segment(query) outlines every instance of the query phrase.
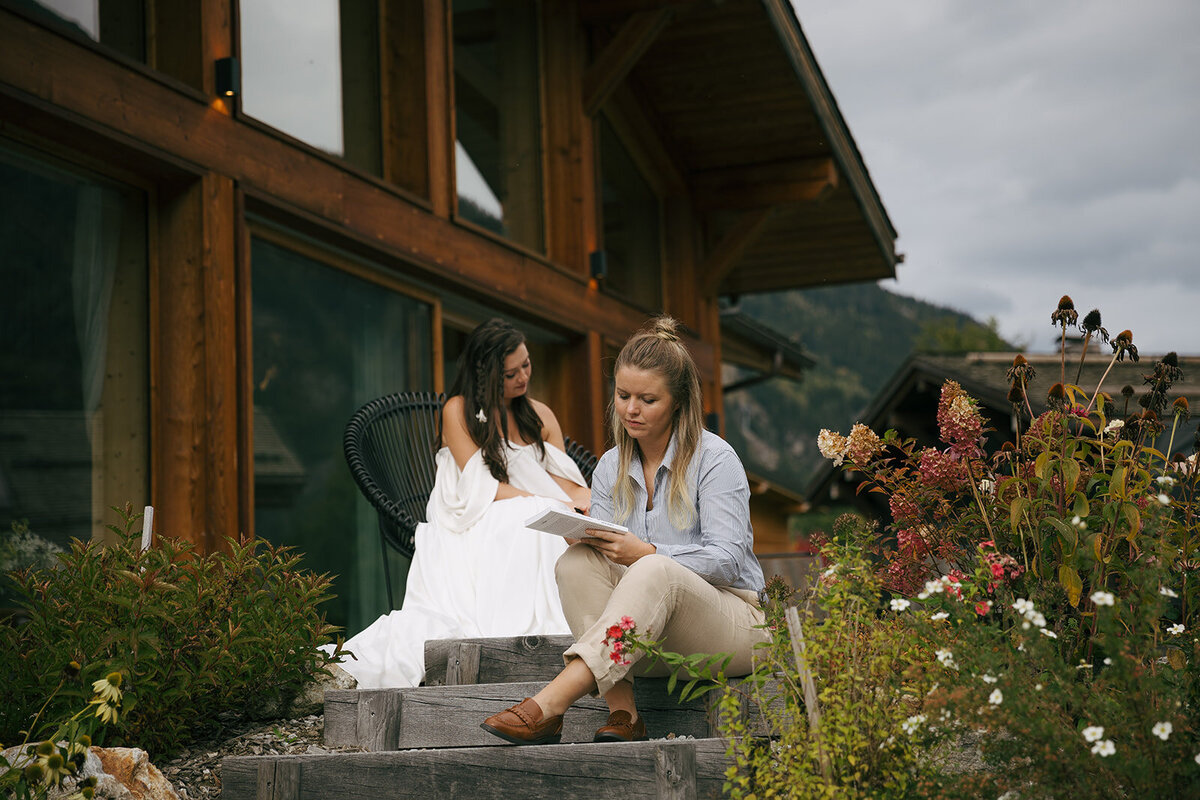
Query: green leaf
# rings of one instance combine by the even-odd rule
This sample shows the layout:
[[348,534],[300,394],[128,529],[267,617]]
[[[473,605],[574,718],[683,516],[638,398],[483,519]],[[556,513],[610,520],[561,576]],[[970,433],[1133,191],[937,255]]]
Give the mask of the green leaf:
[[1140,518],[1140,512],[1136,504],[1132,503],[1122,503],[1121,512],[1126,523],[1130,527],[1126,535],[1127,540],[1132,544],[1140,529],[1141,525]]
[[1037,478],[1042,479],[1046,478],[1047,469],[1050,458],[1050,453],[1044,450],[1036,459],[1034,465],[1034,473]]
[[1010,525],[1014,534],[1017,533],[1019,525],[1022,519],[1027,513],[1031,505],[1031,501],[1025,497],[1016,497],[1010,504]]

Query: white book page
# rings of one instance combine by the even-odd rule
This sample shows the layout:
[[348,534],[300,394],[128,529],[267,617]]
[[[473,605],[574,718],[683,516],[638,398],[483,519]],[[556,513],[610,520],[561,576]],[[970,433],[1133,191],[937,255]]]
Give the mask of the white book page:
[[596,519],[582,514],[554,509],[547,509],[526,521],[525,526],[531,529],[568,538],[581,539],[592,538],[586,532],[589,528],[624,534],[630,533],[629,529],[621,525]]

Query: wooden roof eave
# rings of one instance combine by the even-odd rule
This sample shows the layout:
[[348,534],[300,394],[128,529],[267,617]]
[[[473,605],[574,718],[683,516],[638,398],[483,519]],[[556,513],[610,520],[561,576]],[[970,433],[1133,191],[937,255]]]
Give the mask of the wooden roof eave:
[[833,157],[868,225],[891,277],[895,276],[895,267],[901,260],[894,247],[897,233],[889,218],[854,140],[802,30],[794,9],[787,0],[760,0],[810,101],[831,148]]

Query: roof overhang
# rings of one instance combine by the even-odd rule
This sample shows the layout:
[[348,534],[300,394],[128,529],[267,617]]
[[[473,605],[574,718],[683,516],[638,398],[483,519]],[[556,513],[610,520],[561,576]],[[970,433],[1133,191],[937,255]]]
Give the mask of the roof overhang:
[[897,235],[788,0],[581,0],[581,15],[600,44],[585,82],[585,106],[594,113],[612,106],[644,108],[662,143],[657,155],[670,161],[674,177],[667,190],[686,192],[705,225],[706,248],[699,276],[703,293],[712,295],[771,291],[895,277]]

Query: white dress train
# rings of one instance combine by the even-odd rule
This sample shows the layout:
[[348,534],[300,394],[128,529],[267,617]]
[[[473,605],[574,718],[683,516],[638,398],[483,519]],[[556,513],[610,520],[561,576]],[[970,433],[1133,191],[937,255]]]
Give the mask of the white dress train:
[[386,614],[345,643],[358,660],[346,656],[340,666],[356,678],[360,688],[417,686],[424,678],[424,642],[431,639],[560,634],[570,633],[560,603],[554,573],[555,562],[568,545],[562,538],[524,528],[523,522],[547,507],[570,507],[571,500],[551,476],[556,475],[586,486],[576,464],[560,449],[546,442],[544,459],[534,445],[508,445],[509,484],[536,496],[494,500],[498,484],[477,450],[461,471],[447,447],[437,451],[435,486],[427,506],[427,522],[417,525],[415,551],[409,572],[402,609]]

